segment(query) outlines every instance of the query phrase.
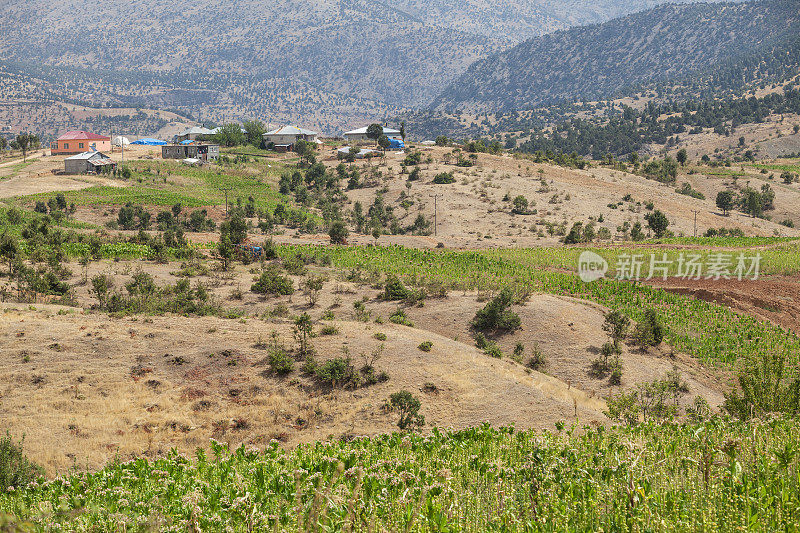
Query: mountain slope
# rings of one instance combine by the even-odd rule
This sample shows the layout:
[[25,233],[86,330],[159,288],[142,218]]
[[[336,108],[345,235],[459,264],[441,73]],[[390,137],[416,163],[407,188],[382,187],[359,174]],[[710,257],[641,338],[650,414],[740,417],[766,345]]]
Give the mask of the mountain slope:
[[[392,4],[378,0],[290,0],[286,2],[251,0],[219,3],[208,0],[177,0],[168,4],[131,0],[96,4],[89,13],[78,0],[32,0],[22,3],[0,3],[0,59],[56,87],[63,86],[89,104],[146,105],[166,90],[188,91],[180,105],[196,114],[200,106],[216,120],[252,117],[265,119],[308,120],[320,127],[333,127],[371,115],[378,118],[398,107],[424,106],[459,76],[472,62],[531,37],[566,27],[574,21],[596,21],[651,5],[661,0],[603,0],[596,6],[588,0],[571,0],[567,8],[551,0],[526,0],[510,3],[493,0],[399,0]],[[215,92],[212,103],[199,91]],[[202,94],[204,99],[192,100],[191,95]]]
[[680,79],[691,74],[701,74],[719,64],[734,65],[728,83],[739,77],[749,68],[754,71],[768,59],[784,61],[776,51],[795,52],[794,40],[800,27],[797,0],[764,0],[739,4],[668,5],[601,24],[562,31],[529,40],[511,49],[482,60],[473,65],[434,102],[433,107],[450,110],[487,111],[525,109],[563,99],[597,99],[608,98],[633,85]]

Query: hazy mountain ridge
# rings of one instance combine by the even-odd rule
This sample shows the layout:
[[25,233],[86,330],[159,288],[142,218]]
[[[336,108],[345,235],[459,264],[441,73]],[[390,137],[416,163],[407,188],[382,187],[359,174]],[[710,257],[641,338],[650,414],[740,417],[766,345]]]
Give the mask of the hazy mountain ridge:
[[[755,80],[766,58],[785,64],[793,64],[797,31],[800,25],[796,0],[763,0],[758,2],[717,4],[668,5],[601,24],[562,31],[529,40],[513,48],[477,62],[434,101],[433,107],[442,110],[477,111],[505,111],[530,108],[565,99],[609,99],[624,88],[680,79],[695,73],[724,87],[719,73],[714,74],[715,66],[728,65],[728,78],[743,78],[750,72]],[[778,52],[791,54],[785,60]]]

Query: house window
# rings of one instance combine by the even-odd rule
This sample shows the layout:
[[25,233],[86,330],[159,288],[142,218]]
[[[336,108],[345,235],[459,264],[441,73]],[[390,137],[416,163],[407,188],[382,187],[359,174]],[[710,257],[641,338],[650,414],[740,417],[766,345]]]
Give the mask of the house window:
[[83,149],[84,147],[84,143],[79,143],[79,149]]
[[69,143],[65,143],[64,145],[64,149],[69,149]]

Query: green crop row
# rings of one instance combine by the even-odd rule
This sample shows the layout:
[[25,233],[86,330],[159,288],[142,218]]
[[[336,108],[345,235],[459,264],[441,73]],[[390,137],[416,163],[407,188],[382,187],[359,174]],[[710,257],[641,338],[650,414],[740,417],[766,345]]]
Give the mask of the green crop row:
[[513,285],[528,291],[562,295],[590,300],[613,309],[619,309],[635,320],[640,319],[647,308],[654,308],[666,319],[668,326],[667,341],[676,349],[695,356],[705,363],[730,367],[743,358],[752,357],[759,359],[773,351],[787,352],[795,361],[800,353],[800,340],[797,335],[771,323],[736,313],[724,307],[687,296],[671,293],[639,283],[606,279],[588,283],[571,273],[542,269],[539,263],[526,260],[526,251],[506,251],[464,252],[412,249],[400,247],[327,247],[309,246],[280,246],[279,253],[284,256],[299,254],[329,259],[336,268],[399,276],[411,284],[441,284],[454,289],[494,291],[504,286]]
[[796,531],[800,518],[800,487],[798,483],[798,455],[800,436],[796,421],[774,420],[764,424],[715,420],[697,425],[645,425],[633,428],[589,429],[576,433],[516,432],[512,429],[473,428],[453,433],[434,432],[429,436],[393,434],[344,443],[336,441],[302,446],[284,453],[274,440],[263,452],[241,448],[232,453],[212,440],[211,458],[201,449],[192,459],[173,453],[152,462],[142,459],[112,463],[99,472],[77,474],[0,493],[0,522],[4,511],[13,523],[27,521],[31,529],[62,531],[410,531],[419,532],[554,531]]

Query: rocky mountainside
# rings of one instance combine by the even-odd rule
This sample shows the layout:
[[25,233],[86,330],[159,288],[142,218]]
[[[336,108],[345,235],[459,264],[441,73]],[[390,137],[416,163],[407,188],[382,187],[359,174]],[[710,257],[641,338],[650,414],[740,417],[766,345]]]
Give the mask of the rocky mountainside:
[[185,96],[167,103],[196,113],[201,106],[216,120],[235,118],[299,119],[316,109],[309,120],[321,127],[334,127],[365,115],[382,116],[399,108],[425,106],[474,62],[526,39],[576,23],[593,22],[652,5],[660,0],[605,1],[571,0],[565,4],[551,0],[526,0],[510,3],[497,0],[400,0],[391,4],[375,0],[293,0],[286,2],[247,0],[220,3],[207,0],[178,0],[168,3],[129,0],[95,5],[89,10],[78,0],[34,0],[0,5],[0,61],[47,82],[49,89],[71,98],[77,93],[89,104],[150,105],[169,92]]
[[795,0],[762,0],[744,3],[667,5],[600,24],[570,29],[534,38],[508,50],[478,61],[434,101],[434,108],[451,111],[481,112],[526,109],[566,99],[609,99],[628,88],[664,82],[712,87],[716,93],[750,81],[784,77],[797,71],[800,4]]

